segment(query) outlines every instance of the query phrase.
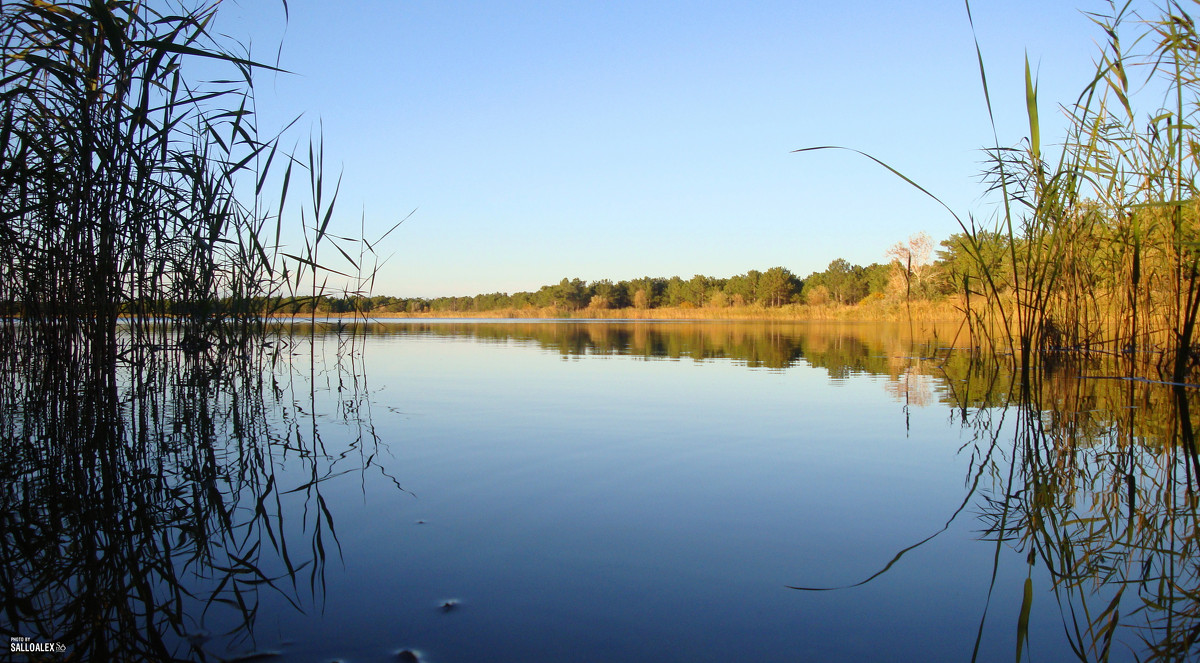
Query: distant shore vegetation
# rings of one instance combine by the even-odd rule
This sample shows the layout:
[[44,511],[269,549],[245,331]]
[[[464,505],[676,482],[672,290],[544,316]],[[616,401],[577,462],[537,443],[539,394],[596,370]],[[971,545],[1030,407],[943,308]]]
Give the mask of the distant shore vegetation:
[[860,266],[838,257],[826,269],[801,278],[782,265],[723,278],[703,275],[640,278],[621,281],[566,278],[533,291],[488,293],[430,298],[357,295],[279,298],[261,303],[272,315],[301,315],[305,314],[395,316],[577,317],[668,317],[795,317],[798,313],[822,317],[854,317],[854,311],[873,317],[887,316],[905,307],[940,311],[943,317],[954,317],[959,298],[954,287],[967,267],[963,236],[951,236],[935,251],[931,238],[922,233],[894,246],[888,253],[889,261]]

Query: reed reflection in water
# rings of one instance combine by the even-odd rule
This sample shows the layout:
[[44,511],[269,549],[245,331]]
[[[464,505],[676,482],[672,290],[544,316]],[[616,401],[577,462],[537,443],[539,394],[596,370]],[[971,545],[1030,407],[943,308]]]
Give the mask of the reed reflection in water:
[[761,660],[974,659],[1177,660],[1196,656],[1197,615],[1194,391],[1139,380],[1118,360],[1046,366],[1031,389],[1022,389],[1002,363],[955,349],[955,329],[910,329],[905,326],[704,323],[388,322],[299,327],[256,361],[217,352],[150,352],[118,365],[110,385],[47,389],[36,364],[10,365],[5,377],[1,586],[5,633],[68,645],[77,659],[150,660],[278,653],[281,660],[392,660],[404,648],[434,660],[692,660],[743,656]]
[[[322,494],[328,483],[347,473],[383,472],[374,459],[380,445],[370,426],[368,397],[355,350],[334,336],[301,335],[277,337],[260,356],[202,348],[132,345],[106,373],[80,369],[74,380],[62,380],[62,358],[27,354],[9,358],[0,377],[0,586],[0,631],[15,641],[63,645],[67,660],[187,660],[264,653],[254,630],[263,593],[282,598],[299,611],[319,610],[325,599],[327,563],[341,554],[334,514]],[[338,438],[338,454],[327,452],[323,438],[333,430]],[[46,660],[61,660],[65,654],[49,653]]]
[[[1016,635],[1016,654],[1029,647],[1028,624],[1034,601],[1055,601],[1072,651],[1080,660],[1191,660],[1196,657],[1200,622],[1200,587],[1196,488],[1200,486],[1191,405],[1197,394],[1184,387],[1153,384],[1094,373],[1083,379],[1061,370],[1034,384],[1034,393],[999,412],[979,413],[965,420],[977,433],[978,472],[992,479],[982,484],[978,500],[983,539],[995,542],[997,558],[1007,552],[1025,555],[1027,568]],[[1039,580],[1037,574],[1044,569],[1050,577]]]

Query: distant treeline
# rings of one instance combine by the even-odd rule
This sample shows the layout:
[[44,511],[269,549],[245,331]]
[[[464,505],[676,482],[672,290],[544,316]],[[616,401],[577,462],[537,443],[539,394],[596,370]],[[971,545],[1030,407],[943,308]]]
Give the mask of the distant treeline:
[[785,267],[773,267],[763,271],[753,270],[727,278],[698,275],[689,277],[645,277],[622,281],[601,280],[589,282],[576,278],[564,278],[558,283],[530,291],[427,298],[358,295],[278,298],[262,302],[265,309],[282,314],[320,313],[460,313],[549,308],[565,311],[592,309],[719,308],[753,306],[767,308],[795,304],[823,305],[828,304],[853,305],[866,300],[938,299],[955,292],[956,274],[962,261],[961,236],[956,235],[942,242],[942,248],[931,261],[932,244],[926,235],[918,235],[888,251],[891,262],[859,266],[840,258],[832,261],[825,270],[800,278]]

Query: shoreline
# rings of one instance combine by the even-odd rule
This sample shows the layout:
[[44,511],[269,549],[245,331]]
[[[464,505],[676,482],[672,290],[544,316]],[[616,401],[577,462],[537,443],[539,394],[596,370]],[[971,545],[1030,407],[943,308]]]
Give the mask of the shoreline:
[[751,306],[716,308],[684,308],[680,307],[640,309],[635,308],[607,309],[588,308],[569,310],[553,308],[500,309],[488,311],[443,311],[403,312],[386,311],[344,312],[319,311],[315,313],[277,314],[269,317],[294,320],[315,319],[409,319],[413,320],[436,319],[600,321],[676,321],[815,322],[889,322],[893,323],[922,322],[956,323],[965,320],[962,312],[952,300],[934,303],[922,301],[907,307],[902,304],[815,305],[793,304],[775,308]]

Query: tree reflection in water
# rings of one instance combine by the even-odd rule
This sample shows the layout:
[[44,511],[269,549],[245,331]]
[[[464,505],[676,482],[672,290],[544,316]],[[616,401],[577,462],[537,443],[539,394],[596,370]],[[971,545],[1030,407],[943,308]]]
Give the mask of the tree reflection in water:
[[[22,352],[6,355],[0,379],[0,593],[0,629],[6,636],[64,644],[71,660],[151,660],[202,659],[256,651],[253,630],[263,592],[275,592],[303,611],[323,602],[326,561],[340,553],[334,515],[321,495],[324,483],[346,472],[383,471],[373,459],[380,443],[371,426],[367,390],[357,370],[361,358],[351,336],[278,336],[259,357],[212,348],[130,345],[98,372],[95,362],[76,362],[64,370],[63,356]],[[338,450],[324,448],[320,426],[342,428]],[[286,484],[286,477],[305,477],[298,485]]]

